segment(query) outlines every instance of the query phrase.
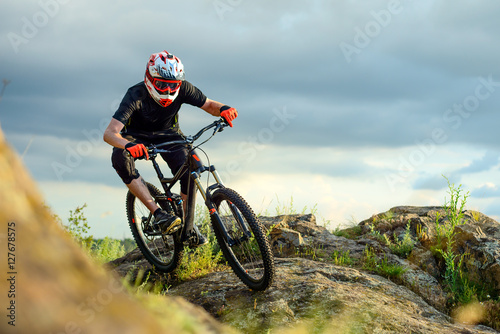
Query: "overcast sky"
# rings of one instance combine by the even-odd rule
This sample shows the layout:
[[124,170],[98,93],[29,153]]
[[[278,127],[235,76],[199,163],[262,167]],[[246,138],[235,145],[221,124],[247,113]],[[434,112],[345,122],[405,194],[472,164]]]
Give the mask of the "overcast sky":
[[[210,98],[238,108],[239,115],[232,128],[216,136],[204,148],[229,185],[243,195],[257,211],[273,213],[276,205],[293,202],[296,209],[316,207],[318,218],[334,226],[360,220],[399,205],[442,205],[448,196],[446,178],[470,192],[467,207],[500,218],[499,132],[500,80],[500,2],[492,0],[474,1],[391,0],[387,1],[259,1],[237,0],[170,1],[24,0],[0,4],[0,79],[4,79],[0,104],[0,123],[8,141],[20,153],[49,205],[63,218],[78,205],[88,204],[85,211],[95,236],[130,237],[125,214],[125,187],[110,165],[111,147],[102,141],[102,133],[127,89],[142,80],[149,54],[166,49],[183,60],[187,78]],[[184,106],[180,112],[181,129],[190,135],[214,119],[200,109]],[[146,179],[153,180],[150,164],[140,162],[139,169]]]

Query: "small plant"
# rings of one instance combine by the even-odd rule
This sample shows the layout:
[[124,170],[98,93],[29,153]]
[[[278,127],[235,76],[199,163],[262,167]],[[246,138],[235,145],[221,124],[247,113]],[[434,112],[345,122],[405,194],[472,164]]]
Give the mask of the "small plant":
[[416,235],[419,241],[425,241],[429,240],[429,236],[427,227],[425,228],[423,228],[421,224],[417,224],[416,227]]
[[275,209],[276,215],[290,215],[295,214],[297,213],[294,207],[294,203],[293,196],[290,197],[290,199],[289,203],[285,203],[281,202],[280,201],[277,195],[276,194],[276,199],[277,203]]
[[[318,206],[317,202],[314,206],[309,208],[310,214],[315,215],[319,214],[318,213]],[[303,213],[304,215],[307,210],[308,208],[309,207],[305,206],[302,211],[302,215]]]
[[364,252],[364,260],[363,269],[367,270],[372,271],[384,277],[391,278],[397,278],[408,270],[402,266],[394,264],[390,264],[385,254],[384,258],[380,260],[377,257],[372,248],[367,246]]
[[393,211],[390,210],[385,213],[384,212],[383,219],[384,219],[388,221],[392,220],[393,219],[395,215]]
[[136,295],[145,294],[151,293],[156,295],[161,293],[161,291],[169,288],[164,286],[159,282],[153,282],[155,283],[149,281],[151,273],[148,269],[147,275],[145,269],[140,269],[137,273],[135,279],[132,279],[133,272],[131,271],[122,279],[122,283],[126,290]]
[[385,233],[383,236],[379,231],[375,229],[375,224],[371,224],[370,227],[370,231],[369,235],[373,236],[376,240],[380,242],[384,242],[386,238],[385,237]]
[[374,271],[375,271],[377,267],[378,261],[377,257],[372,248],[367,246],[364,251],[364,258],[363,269]]
[[350,252],[349,250],[345,251],[339,251],[335,250],[330,256],[335,265],[346,266],[352,265],[354,261],[350,256]]
[[456,226],[465,224],[464,215],[464,211],[465,205],[469,196],[469,192],[463,194],[462,184],[457,187],[446,178],[448,185],[450,198],[449,202],[445,197],[445,203],[443,207],[446,213],[446,218],[441,225],[439,212],[436,216],[435,225],[436,223],[437,243],[440,244],[444,239],[448,244],[452,240],[455,234],[455,228]]
[[394,233],[394,241],[393,243],[385,233],[384,236],[386,243],[390,250],[395,254],[402,257],[407,258],[413,249],[415,245],[416,241],[411,237],[410,226],[409,221],[408,223],[403,237],[401,241]]
[[317,260],[317,256],[316,249],[315,249],[311,247],[304,247],[300,249],[298,248],[296,248],[295,253],[296,256],[305,258],[313,260]]
[[448,203],[445,199],[445,203],[444,208],[446,212],[452,228],[465,223],[463,219],[464,215],[464,210],[467,199],[469,196],[469,191],[463,195],[462,184],[455,188],[455,185],[453,184],[445,177],[448,184],[450,199]]
[[394,264],[390,264],[386,256],[384,256],[384,258],[379,262],[379,266],[377,272],[381,275],[390,278],[396,278],[398,277],[407,271],[407,269],[402,266]]
[[63,226],[68,232],[85,250],[89,250],[91,248],[93,240],[93,235],[86,235],[90,229],[90,227],[88,224],[87,219],[84,215],[83,211],[87,205],[85,204],[78,207],[74,210],[70,210],[70,216],[68,219],[68,224]]
[[478,222],[480,221],[481,216],[480,212],[476,211],[470,211],[471,214],[474,220]]
[[467,253],[460,256],[449,249],[447,251],[439,250],[444,259],[445,263],[444,283],[446,288],[450,293],[450,302],[453,303],[467,304],[476,299],[476,288],[472,285],[462,269],[464,257],[468,254]]
[[354,239],[362,234],[362,229],[359,225],[354,226],[343,229],[341,229],[338,225],[332,232],[333,235],[340,237],[344,237],[348,239]]
[[441,247],[441,242],[445,240],[445,244],[443,248],[436,248],[443,258],[445,265],[445,272],[443,276],[445,286],[450,295],[449,301],[453,304],[466,304],[476,299],[476,289],[470,282],[467,276],[462,269],[464,257],[468,254],[457,255],[454,250],[455,237],[456,233],[455,227],[464,224],[464,209],[469,193],[464,194],[460,184],[457,188],[445,177],[448,183],[450,200],[445,202],[444,209],[447,215],[447,220],[443,225],[439,226],[439,215],[436,219],[436,226],[438,243],[437,247]]

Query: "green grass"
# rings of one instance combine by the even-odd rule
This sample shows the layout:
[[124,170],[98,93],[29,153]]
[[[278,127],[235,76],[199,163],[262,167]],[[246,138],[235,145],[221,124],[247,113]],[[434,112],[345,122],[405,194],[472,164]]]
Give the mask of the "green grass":
[[362,228],[359,226],[352,226],[354,227],[350,227],[343,229],[339,228],[341,227],[336,227],[336,229],[332,231],[332,234],[336,236],[343,237],[353,240],[362,235]]
[[445,201],[443,208],[446,213],[446,219],[443,224],[439,224],[439,215],[436,219],[437,243],[433,248],[433,251],[440,254],[445,264],[445,271],[443,275],[443,284],[449,295],[448,303],[453,307],[467,304],[478,299],[476,286],[471,282],[463,268],[463,260],[468,254],[457,254],[454,249],[456,231],[455,227],[459,225],[465,224],[464,217],[464,210],[469,193],[464,193],[461,184],[457,187],[446,178],[448,185],[448,193],[451,199]]
[[310,246],[298,248],[295,249],[295,256],[310,259],[316,261],[322,261],[325,259],[326,255],[325,253],[322,245],[321,245],[317,247],[310,247]]
[[350,217],[352,218],[345,224],[341,226],[337,226],[331,233],[336,236],[343,237],[353,240],[362,235],[362,229],[359,225],[357,221],[354,217]]
[[353,264],[355,260],[350,257],[350,252],[349,250],[345,251],[341,250],[342,251],[335,250],[331,255],[330,257],[333,262],[335,265],[344,266],[349,266]]
[[219,264],[223,256],[221,251],[214,251],[213,246],[211,244],[192,250],[186,247],[183,260],[180,266],[176,271],[177,278],[181,281],[185,281],[197,278],[202,277],[212,272],[222,269],[223,267]]
[[186,247],[184,250],[184,254],[182,262],[180,266],[176,271],[177,278],[181,281],[189,280],[204,276],[211,272],[219,270],[226,267],[222,263],[223,256],[214,234],[211,229],[210,216],[205,206],[197,205],[195,215],[195,219],[194,223],[199,227],[201,233],[205,235],[210,240],[208,244],[194,250],[192,250]]
[[381,243],[384,243],[386,239],[385,238],[385,233],[383,236],[379,231],[375,229],[375,223],[372,223],[370,226],[370,230],[369,235],[373,237],[378,241]]
[[393,253],[404,258],[407,258],[413,249],[415,245],[416,241],[411,237],[410,226],[409,222],[406,227],[405,233],[400,241],[394,233],[394,241],[391,241],[385,233],[384,236],[385,242],[391,251]]
[[398,278],[402,274],[408,270],[402,266],[394,264],[390,264],[385,254],[383,259],[379,259],[371,247],[367,246],[364,252],[363,265],[363,269],[375,272],[381,276],[389,278]]
[[121,257],[125,255],[126,253],[124,245],[120,240],[113,239],[106,236],[103,240],[94,241],[92,246],[89,251],[90,255],[100,263],[106,263],[113,260]]

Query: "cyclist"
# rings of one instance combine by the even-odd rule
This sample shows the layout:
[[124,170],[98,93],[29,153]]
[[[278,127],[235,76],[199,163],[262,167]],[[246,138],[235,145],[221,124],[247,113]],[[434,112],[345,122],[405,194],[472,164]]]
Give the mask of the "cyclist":
[[[232,128],[232,122],[238,115],[237,110],[221,103],[207,98],[199,89],[185,79],[184,67],[180,59],[167,51],[151,54],[147,64],[144,80],[129,88],[104,133],[103,140],[113,146],[112,159],[112,164],[117,173],[130,190],[154,215],[153,230],[146,232],[172,234],[180,228],[182,219],[163,210],[156,204],[135,167],[134,160],[138,158],[149,159],[146,145],[159,143],[172,140],[181,140],[185,138],[179,127],[178,114],[181,105],[185,103],[198,107],[210,114],[217,117],[223,117]],[[185,146],[173,152],[162,156],[174,175],[187,159],[188,152]],[[181,187],[181,196],[185,205],[187,201],[188,174],[186,172],[180,181]],[[207,239],[195,228],[198,238],[197,244],[191,246],[195,247],[208,243]]]

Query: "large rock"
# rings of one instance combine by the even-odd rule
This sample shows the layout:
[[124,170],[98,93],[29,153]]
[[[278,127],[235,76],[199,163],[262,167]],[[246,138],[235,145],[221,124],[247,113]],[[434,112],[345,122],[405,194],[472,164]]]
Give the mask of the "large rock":
[[[470,280],[484,284],[490,288],[495,295],[500,295],[500,223],[478,212],[472,211],[465,211],[462,223],[456,226],[454,232],[454,251],[459,257],[464,256],[464,269]],[[443,278],[443,264],[437,263],[436,258],[431,251],[436,244],[437,228],[438,221],[440,228],[447,222],[446,211],[441,207],[413,207],[406,206],[393,208],[386,212],[374,216],[360,223],[363,229],[363,233],[368,234],[371,226],[381,233],[402,235],[409,223],[413,239],[418,241],[415,248],[409,258],[410,262],[437,279]]]
[[[178,297],[131,297],[124,288],[119,279],[91,261],[54,220],[51,214],[45,207],[37,189],[18,157],[7,145],[0,130],[0,223],[2,227],[1,264],[3,274],[0,284],[1,315],[0,328],[1,333],[155,333],[230,333],[235,331],[216,321],[203,310]],[[11,259],[8,267],[7,258]]]
[[328,333],[488,333],[495,333],[491,329],[481,326],[472,327],[453,323],[451,319],[428,304],[419,296],[408,289],[376,275],[367,274],[355,269],[301,258],[277,259],[276,263],[278,268],[276,282],[270,289],[264,292],[252,292],[239,282],[237,278],[229,272],[219,272],[210,274],[203,278],[181,284],[169,290],[169,294],[182,296],[195,304],[201,305],[213,315],[246,333],[265,333],[271,328],[303,327],[306,334],[311,328],[326,329]]
[[[483,306],[475,304],[469,308],[450,310],[447,293],[440,283],[443,279],[444,269],[442,262],[430,248],[435,243],[436,231],[436,219],[442,219],[444,211],[438,207],[396,207],[387,212],[376,215],[345,231],[349,238],[335,235],[322,226],[317,226],[314,215],[294,215],[259,218],[270,233],[270,239],[276,259],[277,277],[272,287],[264,292],[253,292],[248,290],[231,271],[212,273],[204,277],[186,282],[167,281],[171,286],[168,295],[182,296],[193,303],[201,306],[213,316],[246,332],[265,332],[271,328],[301,327],[330,328],[332,332],[378,333],[490,333],[496,331],[483,326],[460,325],[454,321],[476,324],[485,319]],[[494,272],[496,257],[495,239],[498,223],[482,215],[478,222],[480,228],[473,223],[459,226],[463,229],[455,242],[458,252],[463,248],[478,250],[474,254],[488,264],[479,275],[489,275],[493,283],[497,277]],[[391,281],[362,269],[366,250],[370,248],[379,261],[383,259],[389,264],[401,266],[405,271]],[[398,238],[404,235],[408,224],[415,246],[407,258],[393,254],[384,241],[383,234]],[[151,269],[137,250],[111,263],[124,276],[128,270]],[[346,253],[352,261],[351,265],[336,266],[333,257]],[[166,279],[152,270],[149,277],[161,280]],[[480,241],[485,241],[484,228],[488,231],[490,242],[483,245]],[[495,313],[487,317],[500,318]]]

